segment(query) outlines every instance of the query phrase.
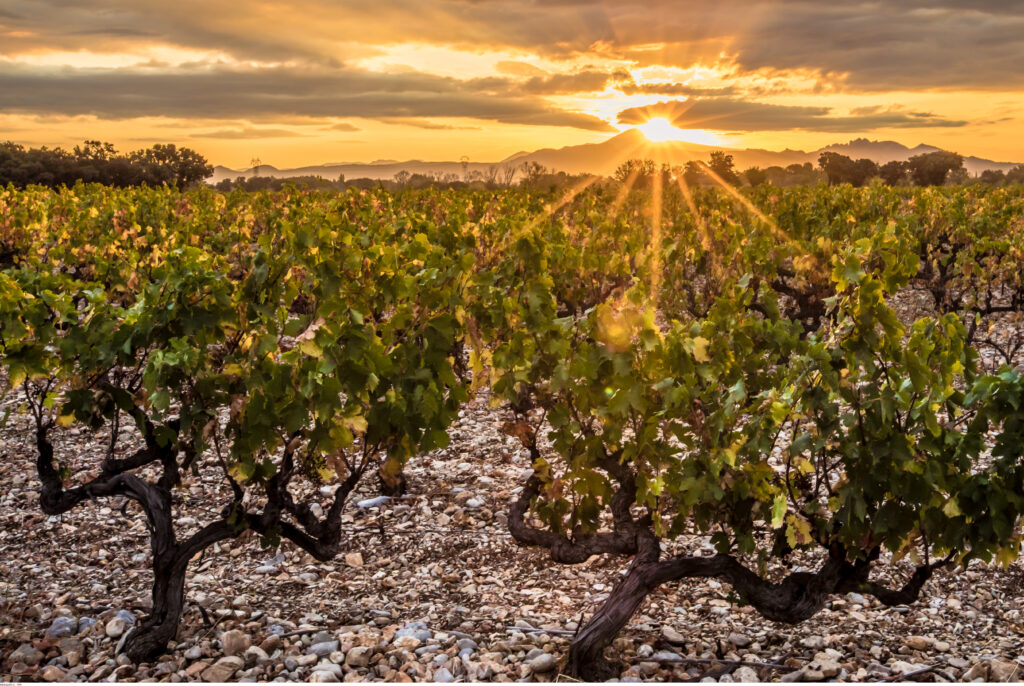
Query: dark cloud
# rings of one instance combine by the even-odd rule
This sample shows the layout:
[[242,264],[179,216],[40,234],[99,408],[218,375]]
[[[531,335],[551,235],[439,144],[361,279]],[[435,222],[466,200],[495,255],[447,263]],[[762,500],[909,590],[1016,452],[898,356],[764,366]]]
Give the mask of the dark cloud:
[[793,3],[783,12],[762,14],[756,35],[744,38],[737,49],[737,63],[744,68],[816,69],[842,79],[847,88],[870,91],[947,88],[1013,89],[1024,84],[1024,71],[1019,67],[1024,50],[1024,3],[941,3],[894,3],[811,4]]
[[199,65],[176,69],[94,69],[9,67],[0,73],[0,86],[6,112],[90,115],[110,119],[163,116],[177,118],[239,119],[272,116],[343,117],[383,118],[392,117],[467,117],[517,124],[575,127],[598,131],[612,130],[606,122],[591,116],[557,109],[538,98],[512,95],[494,84],[495,90],[484,89],[479,81],[470,82],[419,73],[386,74],[345,69],[321,69],[282,67],[258,69],[240,69],[217,65]]
[[[821,91],[885,92],[893,90],[982,89],[1010,91],[1024,86],[1024,3],[1007,0],[927,0],[824,2],[801,0],[724,0],[696,3],[662,0],[394,0],[381,3],[299,0],[289,3],[257,3],[243,7],[226,0],[5,0],[0,13],[6,31],[0,56],[52,50],[129,50],[154,43],[224,53],[239,60],[311,65],[313,76],[297,79],[303,88],[333,69],[335,84],[350,86],[352,60],[402,42],[437,43],[474,50],[510,48],[529,51],[554,59],[597,56],[684,67],[725,60],[736,67],[736,75],[805,69]],[[352,94],[323,92],[317,97],[293,94],[286,82],[280,100],[295,96],[303,107],[318,112],[335,107],[370,112],[370,116],[457,116],[456,107],[467,107],[466,115],[495,120],[600,128],[598,121],[556,111],[538,101],[538,96],[598,90],[619,77],[594,69],[554,76],[523,62],[505,61],[497,67],[504,76],[460,88],[441,81],[437,91],[419,75],[416,89],[355,89]],[[736,95],[728,88],[712,90],[678,84],[633,84],[621,82],[628,93],[651,93],[668,97]],[[156,79],[195,101],[198,90],[233,85],[214,83],[227,69],[221,68],[208,80],[197,70],[194,89],[162,73]],[[116,89],[109,108],[86,93],[87,110],[133,110],[131,100]],[[247,107],[270,112],[273,93],[260,90],[251,97],[240,96]],[[58,112],[68,101],[43,82],[48,75],[38,73],[35,84],[54,97]],[[141,83],[140,108],[152,113],[153,100],[164,101]],[[208,110],[234,109],[213,91]],[[117,79],[77,73],[87,83],[116,84]],[[67,88],[70,77],[49,72],[50,83]],[[396,93],[410,93],[405,112],[401,110]],[[441,106],[434,92],[451,99],[450,107]],[[126,72],[120,82],[136,84],[135,75]],[[902,113],[887,115],[894,121],[914,118]],[[21,95],[15,100],[32,100],[36,112],[39,99]],[[5,84],[22,76],[3,74]],[[238,82],[248,85],[253,79],[243,75]],[[9,109],[7,93],[0,100]]]
[[108,36],[129,37],[152,38],[158,36],[154,32],[130,27],[111,27],[107,28],[93,28],[76,30],[68,32],[68,35],[75,36]]
[[603,91],[611,82],[630,78],[627,72],[619,72],[611,73],[599,71],[588,70],[575,73],[544,76],[534,76],[518,87],[526,93],[539,94],[566,94]]
[[724,98],[681,101],[664,101],[649,106],[630,108],[619,113],[618,120],[624,124],[639,124],[655,117],[664,117],[679,128],[696,128],[738,132],[798,129],[828,132],[853,132],[887,128],[959,127],[966,125],[965,121],[945,119],[930,113],[908,112],[890,109],[865,108],[848,116],[832,116],[832,109],[826,107],[788,106]]

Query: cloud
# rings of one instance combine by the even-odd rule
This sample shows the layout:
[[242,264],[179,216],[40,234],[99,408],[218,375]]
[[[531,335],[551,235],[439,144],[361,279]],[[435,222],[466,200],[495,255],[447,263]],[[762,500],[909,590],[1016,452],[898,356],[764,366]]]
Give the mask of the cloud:
[[[714,3],[681,3],[675,0],[393,0],[382,3],[340,3],[335,0],[298,0],[288,3],[256,3],[240,11],[235,1],[200,0],[6,0],[0,13],[6,30],[0,55],[10,56],[79,51],[138,52],[155,45],[228,55],[229,60],[273,64],[263,76],[225,65],[195,65],[191,70],[105,74],[76,70],[26,73],[6,63],[0,75],[4,111],[76,111],[123,118],[130,111],[190,117],[189,107],[214,117],[288,113],[314,116],[427,117],[467,116],[499,122],[577,127],[597,131],[609,130],[599,119],[556,109],[543,97],[598,91],[613,83],[632,95],[721,97],[770,93],[774,83],[751,90],[749,76],[769,79],[799,72],[810,84],[807,89],[871,92],[982,89],[1010,91],[1024,88],[1024,4],[1005,0],[906,0],[899,2],[810,3],[805,0],[719,0]],[[468,83],[420,74],[361,75],[350,65],[380,51],[378,46],[404,43],[433,44],[480,53],[499,51],[524,58],[498,60],[494,79]],[[593,62],[686,67],[718,64],[733,69],[734,83],[715,88],[669,83],[634,84],[598,67],[558,75],[558,60],[567,60],[565,71]],[[939,117],[916,117],[895,111],[886,115],[891,125],[954,125]],[[112,89],[111,103],[76,86],[72,81]],[[805,124],[849,126],[831,113]],[[155,92],[146,79],[167,87],[170,98]],[[60,92],[64,89],[83,99],[80,107]],[[36,87],[39,97],[22,92]],[[137,104],[129,88],[139,89]],[[7,86],[22,90],[10,96]],[[535,59],[547,69],[526,62]]]
[[846,132],[867,131],[882,128],[964,127],[968,122],[946,119],[927,112],[908,112],[892,109],[862,108],[847,116],[835,116],[829,107],[779,105],[726,98],[678,101],[663,101],[649,106],[629,108],[618,113],[618,121],[623,124],[639,124],[655,117],[664,117],[680,128],[696,128],[735,132],[763,131],[796,129],[826,132]]
[[762,12],[755,35],[743,38],[735,54],[740,68],[815,69],[841,80],[847,88],[866,91],[901,89],[1013,88],[1024,85],[1024,70],[1019,69],[1020,55],[1024,53],[1024,14],[1020,3],[981,2],[977,3],[938,2],[814,4],[792,2],[783,12]]
[[540,68],[525,62],[504,60],[496,63],[495,68],[499,73],[516,76],[545,76],[550,73]]
[[128,37],[151,38],[158,35],[152,31],[129,27],[98,27],[71,31],[70,30],[69,35],[76,36],[109,36]]
[[431,130],[480,130],[479,126],[471,126],[444,124],[422,119],[397,117],[388,117],[378,119],[385,123],[389,124],[409,126],[422,129]]
[[627,95],[642,94],[697,97],[737,95],[741,89],[737,86],[709,87],[701,87],[678,83],[666,82],[654,82],[639,84],[632,81],[628,81],[615,86]]
[[325,127],[331,130],[349,132],[357,132],[362,130],[351,123],[345,122],[341,122]]
[[595,92],[604,90],[611,82],[630,78],[628,72],[623,71],[611,73],[592,70],[587,70],[574,73],[561,74],[542,76],[534,76],[518,86],[523,92],[535,94],[571,94],[585,92]]
[[232,129],[225,129],[203,132],[191,133],[189,137],[198,138],[225,139],[255,139],[280,138],[305,137],[305,134],[289,130],[281,129],[246,127]]
[[0,72],[0,92],[4,92],[4,107],[7,112],[91,115],[107,119],[160,116],[177,118],[241,119],[268,116],[400,118],[467,117],[516,124],[572,127],[597,131],[612,130],[605,121],[592,116],[556,108],[541,98],[509,93],[504,80],[465,81],[415,72],[390,74],[342,68],[284,67],[242,68],[213,63],[171,68],[87,69],[11,66]]

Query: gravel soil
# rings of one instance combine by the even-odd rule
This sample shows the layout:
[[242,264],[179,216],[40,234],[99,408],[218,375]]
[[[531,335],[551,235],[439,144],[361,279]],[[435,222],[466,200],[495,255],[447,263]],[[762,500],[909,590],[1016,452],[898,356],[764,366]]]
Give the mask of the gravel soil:
[[[373,507],[355,503],[376,497],[376,481],[367,479],[346,510],[346,550],[330,563],[320,563],[289,543],[268,550],[252,535],[209,549],[190,566],[186,614],[171,650],[156,663],[134,665],[116,651],[127,629],[147,612],[151,579],[148,534],[140,508],[119,498],[85,505],[62,517],[47,517],[39,511],[31,426],[13,393],[0,401],[0,415],[12,410],[0,434],[0,680],[35,681],[364,681],[554,681],[572,634],[605,597],[629,561],[603,556],[573,567],[550,563],[543,551],[521,548],[508,536],[506,509],[530,470],[525,451],[499,429],[510,417],[481,394],[463,408],[449,447],[412,461],[407,468],[411,495]],[[833,598],[828,608],[797,627],[772,623],[732,601],[729,587],[712,580],[674,584],[653,592],[608,654],[621,662],[621,681],[1024,680],[1024,568],[1019,561],[1006,569],[983,565],[938,572],[917,604],[891,608],[856,594]],[[231,495],[212,471],[189,476],[177,493],[179,540],[215,517]],[[61,430],[55,443],[75,483],[87,478],[104,453],[106,437],[75,428]],[[692,553],[712,554],[708,541],[694,537],[673,544]],[[898,583],[909,567],[896,565],[878,571]],[[333,489],[328,484],[317,495],[325,504]],[[911,302],[899,302],[901,313],[918,308]]]

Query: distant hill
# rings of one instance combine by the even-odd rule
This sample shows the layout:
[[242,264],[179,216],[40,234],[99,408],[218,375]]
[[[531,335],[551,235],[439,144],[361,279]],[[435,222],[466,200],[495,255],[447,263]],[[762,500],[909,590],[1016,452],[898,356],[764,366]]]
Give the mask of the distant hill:
[[[456,161],[439,161],[435,162],[415,160],[405,161],[394,161],[388,160],[368,163],[338,163],[286,169],[279,169],[270,165],[261,165],[258,170],[258,175],[285,178],[301,176],[318,176],[328,179],[336,179],[343,174],[346,179],[364,178],[381,179],[392,179],[399,171],[406,171],[412,174],[455,174],[460,178],[464,175],[463,163]],[[213,175],[206,180],[211,183],[216,183],[224,179],[234,179],[240,176],[249,177],[254,175],[254,168],[237,170],[218,165],[214,169]],[[490,167],[501,163],[481,163],[477,162],[466,165],[466,171],[476,171],[487,172]]]
[[[342,174],[347,179],[361,178],[390,179],[403,170],[413,174],[454,174],[461,178],[465,170],[486,172],[493,167],[517,166],[529,162],[536,162],[550,169],[574,174],[587,173],[610,175],[623,162],[631,158],[643,158],[681,166],[692,159],[706,160],[712,151],[723,150],[732,155],[737,168],[780,166],[810,162],[816,165],[820,153],[828,151],[846,155],[855,159],[868,158],[880,164],[894,160],[904,161],[915,155],[940,150],[935,146],[921,145],[910,148],[894,141],[875,141],[859,138],[846,143],[837,143],[809,152],[789,149],[778,151],[755,149],[733,149],[676,141],[653,144],[638,130],[630,129],[602,142],[521,152],[496,162],[471,162],[465,165],[457,161],[383,160],[370,163],[343,163],[285,169],[263,164],[258,170],[260,175],[283,178],[311,175],[335,180]],[[999,162],[971,156],[964,159],[965,168],[972,176],[988,169],[1008,171],[1019,163]],[[217,166],[208,181],[215,184],[221,180],[253,175],[253,169],[237,170]]]

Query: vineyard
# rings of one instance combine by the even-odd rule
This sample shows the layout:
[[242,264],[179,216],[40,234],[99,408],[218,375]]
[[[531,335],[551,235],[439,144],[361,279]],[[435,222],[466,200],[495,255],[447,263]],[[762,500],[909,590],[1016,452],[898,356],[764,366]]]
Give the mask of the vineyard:
[[875,680],[909,675],[926,680],[1020,678],[1024,630],[1020,562],[1024,485],[1024,195],[1022,187],[890,187],[696,188],[654,174],[643,188],[588,179],[569,192],[439,190],[251,193],[78,185],[70,189],[0,190],[0,521],[0,659],[5,679],[84,679],[551,680],[557,674],[588,679]]

